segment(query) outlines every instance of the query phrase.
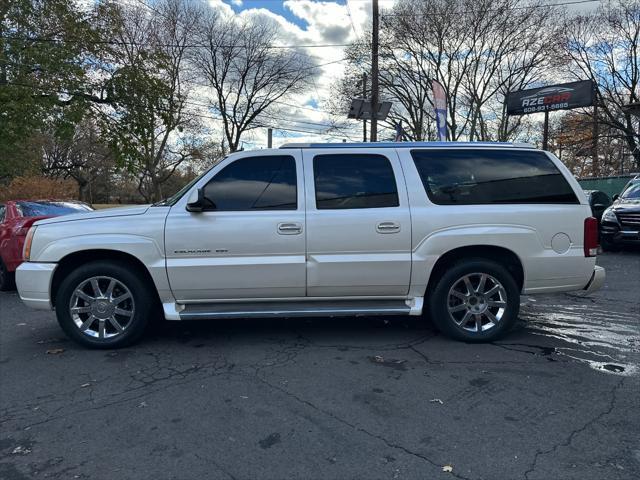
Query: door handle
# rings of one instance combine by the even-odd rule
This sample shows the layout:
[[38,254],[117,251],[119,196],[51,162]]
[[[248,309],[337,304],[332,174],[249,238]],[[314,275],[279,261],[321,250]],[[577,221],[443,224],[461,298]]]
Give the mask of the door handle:
[[282,235],[294,235],[302,233],[302,225],[298,223],[279,223],[278,226],[278,233]]
[[381,222],[376,226],[376,230],[377,232],[382,234],[391,233],[396,233],[400,231],[400,224],[395,222]]

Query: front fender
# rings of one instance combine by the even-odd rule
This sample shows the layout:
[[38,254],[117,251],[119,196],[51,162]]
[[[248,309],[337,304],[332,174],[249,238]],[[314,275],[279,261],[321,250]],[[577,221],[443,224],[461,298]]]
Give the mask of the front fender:
[[162,246],[155,239],[138,235],[124,234],[86,234],[61,238],[45,243],[34,255],[35,261],[45,263],[59,263],[70,255],[90,251],[112,251],[127,254],[137,259],[145,266],[153,281],[161,299],[172,298],[166,272],[165,260]]
[[70,254],[90,250],[113,250],[132,255],[148,266],[158,263],[164,265],[164,255],[162,247],[152,238],[128,234],[87,234],[70,236],[53,240],[41,246],[40,250],[32,252],[32,258],[39,262],[48,262],[57,263]]

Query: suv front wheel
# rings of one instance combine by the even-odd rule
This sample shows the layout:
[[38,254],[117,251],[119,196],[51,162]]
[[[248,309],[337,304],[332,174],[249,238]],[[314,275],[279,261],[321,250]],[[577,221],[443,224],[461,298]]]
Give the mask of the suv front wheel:
[[59,324],[69,337],[84,346],[97,349],[108,349],[124,347],[137,341],[144,332],[153,308],[154,300],[149,287],[138,270],[123,262],[115,261],[95,261],[78,267],[66,276],[62,282],[56,296],[56,312]]
[[520,300],[519,289],[513,277],[506,268],[495,262],[483,259],[469,259],[459,262],[448,268],[438,280],[432,291],[429,301],[431,319],[439,330],[445,334],[456,339],[469,342],[489,342],[497,339],[512,327],[518,316]]

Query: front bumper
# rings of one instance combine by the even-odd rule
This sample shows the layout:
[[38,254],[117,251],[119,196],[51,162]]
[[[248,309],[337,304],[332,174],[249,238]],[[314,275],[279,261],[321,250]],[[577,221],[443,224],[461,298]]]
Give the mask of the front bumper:
[[26,305],[32,308],[49,310],[53,309],[50,295],[52,278],[54,274],[57,264],[53,263],[40,263],[24,262],[17,268],[15,278],[16,284],[20,298]]
[[606,276],[605,269],[599,266],[595,266],[594,271],[591,278],[588,283],[584,289],[586,294],[590,294],[598,290],[603,286]]
[[640,231],[621,230],[614,233],[607,233],[603,232],[602,236],[604,240],[612,244],[640,244]]
[[600,226],[600,233],[603,240],[611,244],[640,244],[640,229],[636,228],[627,224],[622,224],[614,222],[603,220]]

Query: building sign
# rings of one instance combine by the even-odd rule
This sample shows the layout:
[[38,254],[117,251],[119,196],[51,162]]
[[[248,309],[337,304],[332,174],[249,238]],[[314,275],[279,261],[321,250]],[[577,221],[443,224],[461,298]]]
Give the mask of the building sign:
[[508,115],[520,115],[558,110],[563,110],[590,106],[594,104],[595,96],[595,90],[593,81],[588,80],[537,88],[517,91],[508,94],[506,99]]

